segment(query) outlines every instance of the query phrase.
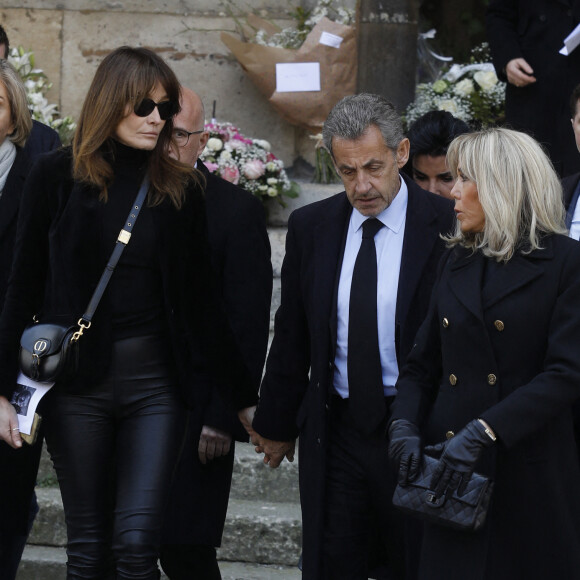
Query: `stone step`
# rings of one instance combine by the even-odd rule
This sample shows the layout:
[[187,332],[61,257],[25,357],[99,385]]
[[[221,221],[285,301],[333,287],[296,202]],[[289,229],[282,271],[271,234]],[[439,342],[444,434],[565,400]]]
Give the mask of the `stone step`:
[[[301,548],[301,514],[299,505],[294,503],[270,502],[230,499],[221,548],[218,555],[222,560],[250,562],[263,564],[293,566],[297,564]],[[38,488],[37,495],[40,509],[29,538],[29,544],[46,547],[64,547],[66,543],[66,531],[61,498],[58,488]]]
[[[66,554],[64,548],[49,547],[28,545],[25,550],[16,580],[62,580],[66,573]],[[223,580],[298,580],[302,577],[297,567],[263,565],[253,564],[245,562],[232,562],[220,561],[219,565]],[[162,573],[161,580],[167,580],[166,576]]]
[[[263,456],[255,453],[254,446],[249,443],[237,443],[234,462],[234,467],[230,497],[234,499],[251,500],[271,502],[292,502],[299,503],[298,477],[297,457],[293,463],[284,460],[278,469],[272,469],[263,463]],[[38,490],[57,488],[57,482],[48,453],[45,448],[42,455],[38,480],[41,486]],[[47,491],[47,501],[52,497],[51,492]],[[53,505],[54,499],[50,499],[49,507]]]

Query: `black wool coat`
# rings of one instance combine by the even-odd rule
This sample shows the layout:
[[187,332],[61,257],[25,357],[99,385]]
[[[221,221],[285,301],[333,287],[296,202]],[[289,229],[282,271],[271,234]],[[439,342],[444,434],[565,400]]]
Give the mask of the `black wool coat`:
[[[14,450],[5,443],[0,441],[0,536],[5,535],[10,538],[16,535],[24,535],[26,531],[30,503],[35,484],[42,442],[32,447],[25,445],[20,450]],[[19,205],[26,178],[30,170],[31,161],[23,149],[17,147],[17,154],[0,198],[0,305],[4,303],[13,255]]]
[[483,418],[498,436],[498,443],[485,451],[475,469],[494,478],[495,486],[486,526],[475,534],[466,534],[431,525],[425,526],[419,578],[438,580],[510,580],[536,578],[580,579],[580,476],[573,430],[572,403],[580,398],[580,307],[580,243],[565,236],[555,235],[544,238],[542,248],[527,255],[517,254],[493,274],[482,288],[486,257],[459,247],[450,252],[438,280],[427,318],[418,333],[415,345],[397,383],[398,392],[392,418],[404,418],[421,426],[426,444],[444,441],[448,432],[458,433],[472,419]]
[[[299,435],[299,464],[300,490],[303,518],[303,579],[318,580],[323,577],[321,556],[324,527],[325,456],[327,446],[326,427],[328,405],[333,382],[333,365],[335,356],[337,317],[336,305],[339,277],[352,207],[344,192],[325,200],[314,203],[295,211],[290,217],[282,273],[281,305],[275,316],[275,334],[266,365],[254,427],[261,435],[273,440],[288,441]],[[439,259],[445,247],[439,233],[450,233],[454,224],[452,205],[449,201],[421,189],[405,176],[409,194],[397,298],[395,334],[399,364],[402,364],[412,346],[414,337],[426,313]]]
[[[249,370],[256,397],[260,383],[267,348],[273,278],[270,257],[271,253],[263,206],[257,198],[246,191],[210,173],[198,159],[197,167],[206,177],[205,198],[211,256],[228,320],[244,361]],[[166,544],[185,544],[220,545],[227,509],[233,467],[234,443],[228,456],[214,459],[203,466],[199,460],[198,446],[201,429],[205,425],[220,429],[231,434],[233,439],[247,441],[248,437],[231,405],[226,404],[219,390],[214,388],[206,405],[201,405],[191,411],[188,433],[174,480],[170,501],[166,511],[166,521],[162,542]]]
[[[85,310],[110,255],[96,250],[103,245],[97,242],[103,234],[100,224],[104,205],[93,188],[73,180],[71,167],[72,159],[70,148],[63,148],[40,157],[27,180],[20,210],[13,268],[0,327],[0,394],[10,396],[15,384],[19,338],[24,327],[37,315],[42,319],[56,319],[75,323]],[[210,262],[207,238],[204,200],[201,192],[190,185],[183,206],[179,211],[168,200],[151,209],[156,237],[169,336],[175,361],[181,395],[188,405],[202,404],[208,400],[215,383],[236,409],[255,404],[255,391],[225,323]],[[80,340],[80,367],[77,376],[70,383],[58,385],[78,394],[93,387],[106,373],[110,361],[111,321],[105,294],[89,329]],[[239,371],[234,391],[230,375]],[[230,357],[231,365],[222,365],[222,357]]]
[[580,81],[580,49],[576,49],[568,56],[559,54],[565,39],[580,21],[580,0],[490,0],[486,16],[486,30],[495,68],[500,79],[506,80],[505,67],[509,61],[515,58],[524,58],[532,68],[537,81],[525,87],[516,87],[508,82],[506,92],[506,122],[511,128],[529,132],[547,148],[558,172],[564,176],[580,170],[580,161],[570,123],[569,99],[574,88]]

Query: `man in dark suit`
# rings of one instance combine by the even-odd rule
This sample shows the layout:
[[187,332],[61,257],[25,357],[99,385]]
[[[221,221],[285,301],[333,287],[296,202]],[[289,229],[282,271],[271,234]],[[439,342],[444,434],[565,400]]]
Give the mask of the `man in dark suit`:
[[507,82],[506,97],[506,122],[512,128],[529,133],[547,148],[556,169],[562,177],[580,170],[580,163],[568,125],[568,96],[580,79],[580,49],[576,48],[568,57],[559,53],[564,44],[564,40],[580,21],[580,0],[490,0],[486,16],[487,35],[495,68],[499,78]]
[[[242,189],[210,173],[198,158],[206,144],[210,134],[204,130],[204,109],[199,95],[182,86],[181,111],[174,119],[175,154],[181,161],[197,167],[206,178],[206,202],[209,239],[213,263],[219,278],[225,310],[241,353],[258,390],[267,348],[272,287],[272,269],[270,259],[270,246],[266,228],[264,209],[258,199]],[[190,411],[188,431],[177,470],[168,508],[161,552],[161,566],[171,580],[221,579],[214,548],[220,545],[227,509],[233,466],[234,440],[247,441],[247,435],[235,412],[226,405],[215,390],[205,407]]]
[[[453,228],[452,202],[423,190],[399,172],[409,157],[409,141],[404,136],[400,118],[391,103],[379,95],[361,94],[342,99],[330,113],[322,132],[346,191],[297,210],[290,216],[282,274],[282,299],[275,321],[275,334],[262,383],[252,439],[271,467],[277,467],[284,457],[293,458],[294,440],[299,435],[300,487],[303,518],[303,579],[312,580],[364,579],[375,570],[373,577],[395,579],[405,578],[403,523],[390,505],[395,479],[388,462],[385,428],[399,370],[412,347],[415,334],[426,312],[439,258],[445,246],[439,235]],[[378,553],[388,558],[388,564],[368,556]]]

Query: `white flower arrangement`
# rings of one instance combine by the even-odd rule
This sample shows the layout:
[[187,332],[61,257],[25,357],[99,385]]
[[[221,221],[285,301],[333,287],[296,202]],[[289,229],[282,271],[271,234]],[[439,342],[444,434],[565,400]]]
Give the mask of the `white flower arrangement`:
[[42,70],[34,67],[35,61],[33,52],[24,50],[22,46],[11,48],[8,60],[20,75],[27,92],[28,101],[33,119],[50,126],[58,132],[62,142],[66,144],[70,141],[76,125],[70,116],[61,117],[57,105],[48,103],[45,94],[52,86],[47,77]]
[[503,120],[505,105],[505,83],[498,80],[493,65],[489,60],[488,48],[486,42],[472,51],[471,63],[463,65],[455,64],[440,78],[432,83],[418,84],[416,92],[416,99],[406,108],[405,119],[407,126],[426,113],[433,110],[446,110],[475,128],[495,124]]
[[311,11],[307,11],[300,7],[290,14],[296,22],[295,26],[285,28],[278,32],[271,34],[267,31],[263,29],[258,29],[254,37],[249,41],[264,46],[299,49],[308,35],[320,20],[325,17],[340,24],[347,25],[353,24],[355,20],[355,11],[341,6],[336,6],[335,0],[318,0],[317,4],[313,7]]
[[222,178],[243,188],[263,200],[274,198],[285,207],[284,197],[294,198],[298,196],[299,187],[296,183],[289,180],[285,171],[283,162],[272,153],[270,143],[266,140],[247,137],[240,133],[239,129],[230,123],[223,123],[214,122],[205,124],[205,129],[210,132],[210,137],[206,146],[200,157],[210,172],[214,173]]

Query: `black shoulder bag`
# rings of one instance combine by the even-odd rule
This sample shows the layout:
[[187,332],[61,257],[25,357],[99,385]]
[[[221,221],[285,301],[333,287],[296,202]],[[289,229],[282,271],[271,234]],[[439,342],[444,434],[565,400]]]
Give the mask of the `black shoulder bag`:
[[59,380],[72,378],[78,370],[78,342],[84,331],[90,328],[94,314],[126,245],[129,243],[132,231],[149,189],[149,178],[145,176],[124,227],[120,232],[115,246],[108,263],[91,298],[86,311],[75,325],[69,326],[48,321],[36,321],[25,328],[20,340],[19,365],[24,375],[37,382],[55,382]]

